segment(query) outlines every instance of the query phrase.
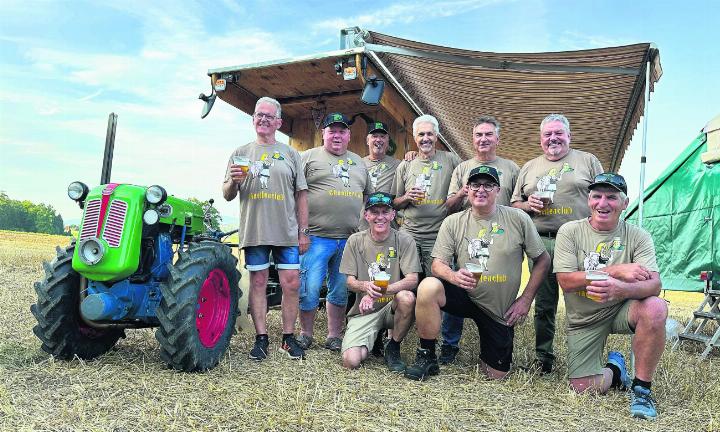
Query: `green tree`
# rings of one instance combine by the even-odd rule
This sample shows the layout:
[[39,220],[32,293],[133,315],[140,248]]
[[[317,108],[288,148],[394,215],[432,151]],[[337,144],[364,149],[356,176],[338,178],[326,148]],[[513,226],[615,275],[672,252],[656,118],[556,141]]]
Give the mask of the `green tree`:
[[191,197],[187,200],[199,205],[204,209],[210,209],[206,211],[207,217],[207,221],[211,228],[215,230],[220,230],[220,224],[222,220],[222,217],[219,212],[215,207],[210,207],[209,200],[201,201],[198,198]]
[[0,191],[0,229],[30,232],[39,232],[51,234],[63,234],[63,221],[52,206],[43,204],[35,204],[29,201],[19,201],[11,199],[6,193]]

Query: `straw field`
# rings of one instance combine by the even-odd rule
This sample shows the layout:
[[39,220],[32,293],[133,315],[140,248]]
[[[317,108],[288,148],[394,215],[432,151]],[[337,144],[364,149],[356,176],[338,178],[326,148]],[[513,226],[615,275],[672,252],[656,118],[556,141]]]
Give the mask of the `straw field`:
[[[380,359],[371,359],[361,370],[349,372],[343,369],[338,355],[316,347],[310,350],[306,361],[294,362],[274,351],[269,359],[259,364],[246,359],[254,338],[253,331],[240,331],[232,340],[229,352],[216,369],[204,374],[175,373],[160,362],[158,347],[152,330],[130,330],[112,351],[92,362],[54,360],[39,349],[39,342],[32,333],[34,321],[29,309],[35,300],[32,284],[43,277],[41,262],[53,258],[55,244],[68,244],[67,237],[0,231],[0,430],[99,430],[106,431],[157,430],[360,430],[427,431],[435,430],[550,431],[640,430],[683,431],[720,430],[720,354],[715,350],[707,360],[698,361],[698,346],[686,342],[679,351],[665,350],[653,387],[661,415],[655,423],[628,418],[629,396],[615,391],[605,396],[575,395],[566,385],[565,330],[560,330],[556,338],[557,370],[547,378],[516,370],[505,382],[492,382],[482,377],[477,368],[477,335],[471,323],[466,324],[457,365],[442,368],[440,375],[420,384],[388,372]],[[534,333],[530,319],[516,330],[514,364],[524,364],[533,358]],[[668,294],[672,317],[685,323],[701,299],[698,294]],[[276,348],[280,337],[279,310],[269,312],[271,347]],[[412,361],[418,336],[412,331],[403,345],[403,358]],[[611,336],[608,347],[629,353],[629,338]],[[318,339],[325,336],[323,312],[315,331]],[[560,310],[558,326],[564,328],[564,310]]]

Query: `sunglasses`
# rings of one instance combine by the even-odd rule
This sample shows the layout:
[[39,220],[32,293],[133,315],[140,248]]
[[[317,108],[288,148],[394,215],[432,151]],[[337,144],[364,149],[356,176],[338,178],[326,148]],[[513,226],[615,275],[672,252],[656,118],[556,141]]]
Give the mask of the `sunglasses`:
[[390,206],[392,201],[390,197],[383,195],[371,195],[368,200],[368,205],[373,205],[382,204]]

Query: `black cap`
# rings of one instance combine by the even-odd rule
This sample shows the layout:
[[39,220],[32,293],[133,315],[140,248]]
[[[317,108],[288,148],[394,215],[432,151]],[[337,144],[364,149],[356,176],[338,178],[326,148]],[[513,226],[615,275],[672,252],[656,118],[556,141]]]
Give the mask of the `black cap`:
[[326,116],[321,127],[325,128],[335,123],[343,124],[346,128],[350,128],[350,122],[348,118],[344,114],[337,112],[331,113]]
[[467,184],[476,179],[482,177],[486,177],[492,179],[496,184],[500,185],[499,176],[497,170],[493,167],[485,165],[481,165],[474,168],[470,171],[468,179]]
[[389,133],[388,128],[386,124],[382,122],[375,121],[368,124],[368,134],[371,134],[377,131],[381,131],[387,134]]
[[610,172],[598,174],[593,181],[588,187],[589,190],[593,190],[595,187],[603,185],[611,187],[627,195],[627,185],[624,177],[618,174]]
[[392,203],[393,199],[393,195],[383,192],[375,192],[369,196],[365,204],[364,209],[366,210],[374,206],[382,205],[387,206],[394,209]]

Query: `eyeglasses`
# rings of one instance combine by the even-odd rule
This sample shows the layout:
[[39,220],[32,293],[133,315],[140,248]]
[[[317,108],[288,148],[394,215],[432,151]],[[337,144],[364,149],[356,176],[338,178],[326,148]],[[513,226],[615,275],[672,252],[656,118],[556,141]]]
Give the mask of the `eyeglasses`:
[[373,205],[384,204],[390,206],[392,201],[390,197],[385,195],[379,195],[381,194],[377,195],[371,195],[368,200],[368,205]]
[[472,183],[468,185],[468,186],[471,191],[476,192],[482,189],[487,192],[491,192],[498,185],[494,183]]
[[268,121],[272,121],[276,119],[278,117],[269,114],[261,113],[254,113],[253,115],[255,119],[260,120],[267,119]]
[[625,182],[624,178],[616,174],[612,173],[601,173],[603,174],[599,174],[594,178],[594,182],[606,182],[620,184],[624,184]]

